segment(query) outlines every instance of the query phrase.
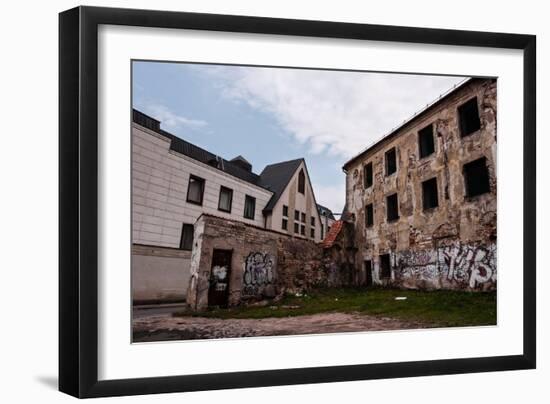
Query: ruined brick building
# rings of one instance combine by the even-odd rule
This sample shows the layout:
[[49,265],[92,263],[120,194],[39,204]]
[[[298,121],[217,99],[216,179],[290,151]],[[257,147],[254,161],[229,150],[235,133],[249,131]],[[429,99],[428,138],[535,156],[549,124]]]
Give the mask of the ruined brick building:
[[497,108],[496,79],[473,78],[464,82],[374,144],[347,162],[343,168],[346,175],[346,207],[343,219],[347,225],[352,227],[353,240],[338,240],[345,236],[335,231],[325,243],[328,249],[339,244],[354,269],[353,279],[355,284],[368,285],[375,284],[411,288],[439,288],[487,290],[496,288],[496,208]]

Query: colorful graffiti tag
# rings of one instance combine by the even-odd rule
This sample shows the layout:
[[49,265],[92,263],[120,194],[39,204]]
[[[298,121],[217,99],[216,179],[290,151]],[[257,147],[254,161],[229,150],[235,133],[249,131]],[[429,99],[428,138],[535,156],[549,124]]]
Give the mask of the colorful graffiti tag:
[[259,252],[252,252],[246,259],[244,264],[245,268],[243,276],[243,288],[242,292],[243,296],[259,296],[265,293],[266,291],[273,283],[275,275],[275,260],[273,256],[269,254],[263,254]]
[[430,286],[437,288],[454,285],[461,288],[478,289],[490,289],[496,286],[497,273],[496,264],[496,244],[493,243],[485,246],[466,244],[456,241],[434,249],[401,252],[396,254],[396,264],[395,268],[397,281],[405,285],[412,285],[420,281],[424,281]]

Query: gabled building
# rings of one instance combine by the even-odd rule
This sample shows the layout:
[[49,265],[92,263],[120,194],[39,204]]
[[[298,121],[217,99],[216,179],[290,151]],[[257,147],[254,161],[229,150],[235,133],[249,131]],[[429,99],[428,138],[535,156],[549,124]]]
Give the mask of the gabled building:
[[321,241],[321,220],[304,158],[269,165],[259,174],[254,173],[252,165],[241,155],[227,160],[160,129],[160,121],[134,109],[132,127],[132,266],[133,298],[135,302],[170,301],[184,300],[189,280],[189,271],[196,232],[195,223],[201,215],[209,215],[240,222],[246,225],[275,231],[290,236],[317,243]]
[[329,232],[331,228],[336,221],[336,219],[333,212],[328,208],[317,203],[317,208],[322,221],[320,231],[321,229],[321,239],[324,240]]

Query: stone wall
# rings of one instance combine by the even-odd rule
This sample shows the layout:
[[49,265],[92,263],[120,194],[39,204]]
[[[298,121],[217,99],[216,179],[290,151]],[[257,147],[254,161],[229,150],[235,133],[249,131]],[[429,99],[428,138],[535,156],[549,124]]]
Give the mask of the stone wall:
[[289,236],[240,222],[209,215],[201,215],[195,225],[195,232],[191,263],[191,275],[186,301],[193,310],[205,310],[209,305],[209,291],[211,280],[217,268],[212,268],[212,257],[215,250],[231,251],[231,267],[229,273],[229,288],[227,306],[234,306],[247,302],[260,300],[266,298],[273,298],[283,293],[294,293],[327,283],[324,268],[322,264],[322,248],[314,242]]
[[[346,206],[356,230],[354,246],[358,247],[354,270],[361,274],[369,261],[372,268],[372,278],[375,284],[414,288],[443,288],[481,290],[496,288],[496,229],[497,189],[496,79],[473,79],[418,115],[389,136],[346,164]],[[489,191],[475,196],[467,196],[464,169],[465,164],[484,157],[489,179]],[[458,107],[476,97],[480,124],[479,129],[465,136],[461,135]],[[419,131],[429,126],[433,128],[434,152],[424,157],[419,157]],[[423,181],[436,179],[438,207],[426,209],[423,205]],[[398,219],[389,221],[387,217],[387,195],[398,194]],[[385,153],[395,147],[397,170],[388,176],[385,170]],[[373,168],[373,182],[370,187],[364,182],[365,166],[370,163]],[[366,226],[365,213],[368,204],[374,205],[373,225]],[[382,257],[390,257],[390,270],[382,274]]]

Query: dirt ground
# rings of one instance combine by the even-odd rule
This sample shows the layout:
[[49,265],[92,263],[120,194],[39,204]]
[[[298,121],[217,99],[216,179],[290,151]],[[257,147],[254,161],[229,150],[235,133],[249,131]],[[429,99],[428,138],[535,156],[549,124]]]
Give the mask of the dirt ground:
[[389,318],[377,317],[360,314],[334,313],[324,313],[312,315],[278,318],[250,319],[222,319],[198,317],[173,317],[167,314],[134,317],[133,324],[133,342],[142,342],[174,340],[208,339],[246,337],[312,334],[407,329],[428,328],[429,324],[405,321]]

